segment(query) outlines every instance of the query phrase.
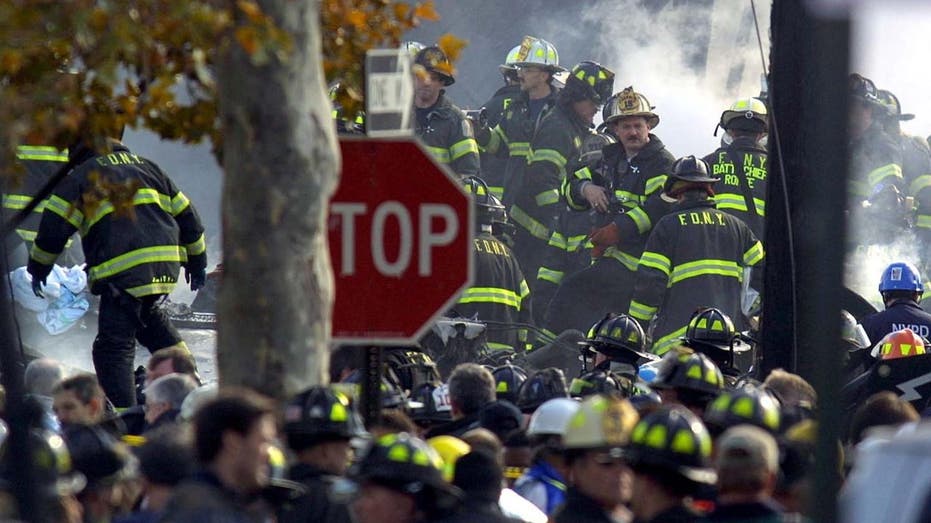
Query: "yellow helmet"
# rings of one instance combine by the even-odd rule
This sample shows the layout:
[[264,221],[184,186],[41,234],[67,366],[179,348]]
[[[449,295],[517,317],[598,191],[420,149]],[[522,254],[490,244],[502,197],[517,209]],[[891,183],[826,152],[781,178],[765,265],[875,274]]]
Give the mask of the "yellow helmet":
[[736,101],[726,110],[722,113],[719,126],[726,130],[740,130],[752,132],[766,132],[768,123],[768,114],[766,106],[760,99],[752,98],[743,98]]
[[603,394],[598,394],[587,397],[580,403],[577,411],[569,420],[563,439],[563,446],[568,449],[621,448],[628,443],[631,433],[638,420],[639,416],[634,408],[627,400]]
[[610,99],[610,104],[606,111],[605,123],[611,123],[625,117],[640,116],[645,118],[650,129],[656,128],[660,120],[659,116],[653,112],[654,107],[644,95],[637,92],[630,86],[618,93]]
[[469,444],[458,438],[447,435],[441,435],[428,439],[427,444],[438,454],[442,461],[442,465],[441,469],[445,480],[451,482],[453,478],[454,470],[456,461],[461,457],[470,452],[471,448]]

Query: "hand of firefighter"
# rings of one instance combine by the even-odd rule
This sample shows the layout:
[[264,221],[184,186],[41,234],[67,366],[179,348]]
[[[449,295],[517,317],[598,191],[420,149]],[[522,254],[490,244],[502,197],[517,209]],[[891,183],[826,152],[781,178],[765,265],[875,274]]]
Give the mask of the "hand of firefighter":
[[608,247],[616,245],[620,240],[619,227],[613,222],[605,226],[594,230],[590,238],[595,247],[591,250],[594,257],[600,257]]
[[592,208],[593,209],[599,212],[606,212],[608,208],[608,199],[604,188],[593,183],[586,183],[582,188],[582,193]]
[[185,276],[186,282],[190,284],[191,291],[196,291],[205,286],[206,279],[206,271],[204,268],[197,270],[192,270],[185,268]]
[[32,282],[32,289],[35,295],[40,298],[44,298],[44,293],[42,289],[45,284],[45,277],[33,277]]

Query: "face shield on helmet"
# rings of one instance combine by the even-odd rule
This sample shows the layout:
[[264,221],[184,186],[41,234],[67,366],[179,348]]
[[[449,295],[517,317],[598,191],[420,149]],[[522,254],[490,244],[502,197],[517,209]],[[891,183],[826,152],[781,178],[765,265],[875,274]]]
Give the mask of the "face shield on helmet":
[[848,351],[855,351],[869,347],[871,343],[864,329],[848,311],[842,309],[841,314],[841,321],[842,325],[841,334],[841,339]]

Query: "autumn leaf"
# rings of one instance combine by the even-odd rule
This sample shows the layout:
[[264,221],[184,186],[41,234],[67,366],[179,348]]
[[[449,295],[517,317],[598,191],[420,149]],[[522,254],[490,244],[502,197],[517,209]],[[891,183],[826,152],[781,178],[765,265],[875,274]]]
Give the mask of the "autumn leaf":
[[438,13],[436,12],[433,0],[429,0],[421,4],[418,4],[414,11],[414,18],[423,20],[436,21],[440,19]]
[[239,43],[248,55],[253,56],[258,52],[260,45],[257,32],[253,27],[247,26],[242,26],[235,29],[235,37],[238,43]]
[[259,23],[263,20],[264,16],[258,4],[254,2],[245,0],[239,0],[236,5],[242,13],[245,14],[248,20],[253,23]]
[[440,37],[437,45],[444,51],[451,63],[452,62],[456,61],[459,57],[463,49],[468,45],[467,41],[459,38],[449,33],[446,33]]
[[358,9],[352,9],[347,13],[346,18],[347,22],[352,25],[357,29],[362,29],[366,26],[367,18],[366,14],[362,11]]

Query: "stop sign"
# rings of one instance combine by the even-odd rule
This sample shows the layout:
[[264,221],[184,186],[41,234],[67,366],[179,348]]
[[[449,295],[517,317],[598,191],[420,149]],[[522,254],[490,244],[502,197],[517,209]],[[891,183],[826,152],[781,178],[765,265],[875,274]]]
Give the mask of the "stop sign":
[[340,183],[330,205],[328,236],[332,265],[336,283],[332,325],[333,339],[342,342],[411,343],[418,339],[436,316],[449,308],[471,281],[472,235],[471,200],[453,175],[434,161],[413,138],[365,139],[341,138],[342,172]]

